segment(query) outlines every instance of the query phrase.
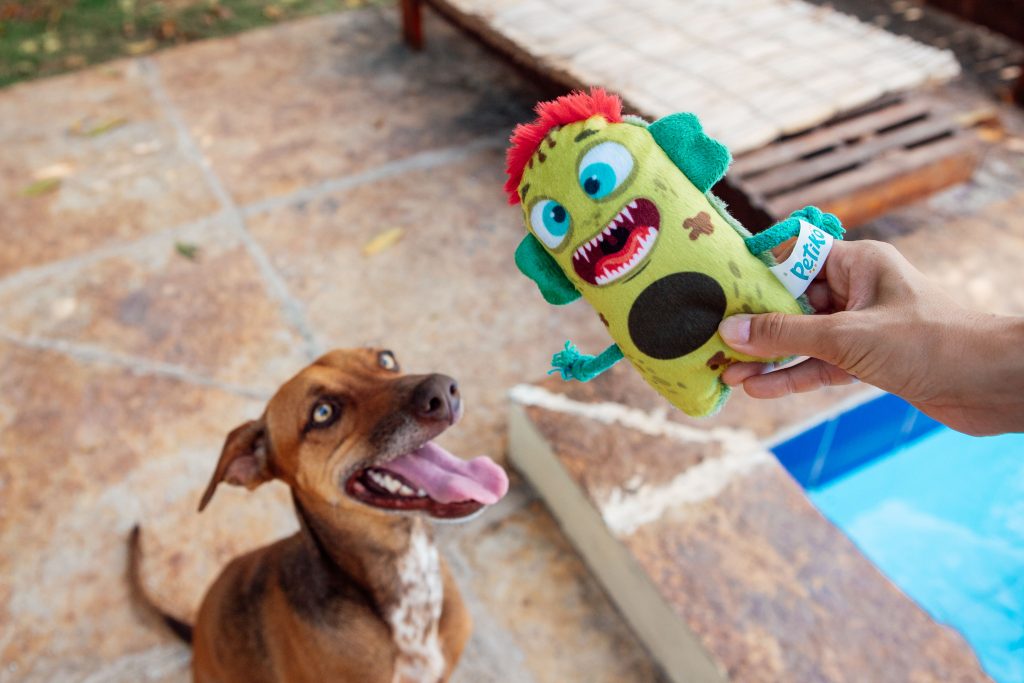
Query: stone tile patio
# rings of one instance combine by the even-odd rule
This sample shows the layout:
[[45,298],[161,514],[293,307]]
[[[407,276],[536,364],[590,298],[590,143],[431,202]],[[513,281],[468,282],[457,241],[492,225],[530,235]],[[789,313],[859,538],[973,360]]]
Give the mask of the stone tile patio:
[[[186,682],[189,651],[129,605],[124,578],[124,535],[137,520],[145,529],[147,583],[178,615],[192,615],[206,584],[228,558],[295,528],[283,487],[270,484],[256,492],[224,491],[201,517],[193,509],[227,430],[258,411],[270,391],[316,352],[328,347],[384,342],[409,368],[446,370],[461,378],[468,416],[445,442],[460,453],[505,456],[505,392],[516,384],[536,380],[567,335],[589,349],[606,343],[604,329],[585,306],[551,309],[515,270],[510,256],[523,228],[501,193],[502,150],[509,130],[544,93],[447,27],[430,18],[427,52],[413,55],[400,45],[396,13],[388,7],[313,19],[0,91],[0,353],[0,668],[1,681]],[[657,669],[532,492],[517,479],[509,498],[476,522],[438,532],[475,617],[476,631],[457,677],[458,682],[661,681]],[[998,149],[987,158],[976,183],[880,222],[865,233],[893,239],[971,302],[1010,309],[1014,287],[973,277],[956,265],[964,234],[1006,245],[1022,236],[1021,153]],[[404,231],[398,244],[370,256],[363,249],[377,235],[396,228]],[[25,189],[41,178],[55,179],[50,192],[28,197]],[[772,410],[754,409],[750,418],[771,430]],[[630,397],[640,406],[657,402],[656,395]],[[1017,246],[997,256],[1011,265]],[[178,249],[198,245],[194,261]]]

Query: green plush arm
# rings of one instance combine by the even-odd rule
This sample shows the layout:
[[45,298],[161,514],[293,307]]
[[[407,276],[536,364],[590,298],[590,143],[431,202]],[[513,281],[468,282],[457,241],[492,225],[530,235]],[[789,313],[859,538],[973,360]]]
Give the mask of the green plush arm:
[[799,233],[801,219],[825,231],[837,239],[842,239],[845,232],[838,218],[834,214],[825,213],[813,206],[809,206],[794,212],[790,217],[751,237],[745,239],[747,248],[752,254],[757,255],[773,249]]
[[623,358],[623,354],[618,345],[612,344],[597,356],[581,354],[571,341],[566,341],[564,349],[553,356],[552,361],[553,368],[548,374],[559,372],[563,380],[570,380],[575,379],[582,382],[587,382],[601,374]]

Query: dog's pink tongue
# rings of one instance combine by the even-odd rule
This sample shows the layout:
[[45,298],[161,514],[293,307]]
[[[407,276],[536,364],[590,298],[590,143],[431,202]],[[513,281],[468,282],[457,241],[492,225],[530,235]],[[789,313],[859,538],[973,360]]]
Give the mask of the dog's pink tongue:
[[434,500],[441,503],[450,503],[470,500],[489,505],[501,499],[508,490],[508,479],[505,471],[488,457],[481,456],[469,461],[462,460],[432,442],[428,442],[413,452],[390,461],[383,468],[395,473],[424,490]]

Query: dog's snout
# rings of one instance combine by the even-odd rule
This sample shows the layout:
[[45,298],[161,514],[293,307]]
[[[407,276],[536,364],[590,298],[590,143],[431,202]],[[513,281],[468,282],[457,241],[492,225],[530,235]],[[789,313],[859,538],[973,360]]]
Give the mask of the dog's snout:
[[460,406],[460,396],[457,381],[445,375],[432,374],[422,381],[413,391],[411,408],[415,415],[424,419],[443,421],[452,424],[457,419]]

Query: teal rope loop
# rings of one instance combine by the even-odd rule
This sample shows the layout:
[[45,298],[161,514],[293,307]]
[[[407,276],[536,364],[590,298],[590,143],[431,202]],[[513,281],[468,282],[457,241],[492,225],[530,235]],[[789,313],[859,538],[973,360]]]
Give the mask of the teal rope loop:
[[566,341],[563,350],[553,355],[552,360],[552,368],[547,374],[559,373],[562,379],[568,381],[573,379],[583,382],[587,382],[601,374],[623,358],[623,354],[617,345],[613,344],[597,356],[581,354],[571,341]]
[[759,254],[770,250],[799,233],[801,219],[823,230],[837,239],[842,239],[845,232],[840,221],[835,215],[823,212],[818,207],[809,206],[791,213],[790,217],[772,226],[763,232],[746,239],[747,248],[753,254]]

